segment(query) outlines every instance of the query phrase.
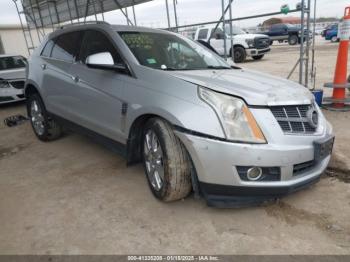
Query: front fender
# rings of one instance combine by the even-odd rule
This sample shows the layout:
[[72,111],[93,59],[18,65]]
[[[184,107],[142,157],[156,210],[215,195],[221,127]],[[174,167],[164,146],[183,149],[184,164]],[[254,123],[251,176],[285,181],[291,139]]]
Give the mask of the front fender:
[[220,122],[214,110],[203,102],[203,105],[193,104],[167,95],[166,97],[157,99],[154,103],[144,105],[134,104],[129,104],[128,115],[126,125],[125,133],[128,134],[134,122],[140,117],[150,115],[162,118],[164,119],[173,125],[189,130],[216,137],[225,138]]

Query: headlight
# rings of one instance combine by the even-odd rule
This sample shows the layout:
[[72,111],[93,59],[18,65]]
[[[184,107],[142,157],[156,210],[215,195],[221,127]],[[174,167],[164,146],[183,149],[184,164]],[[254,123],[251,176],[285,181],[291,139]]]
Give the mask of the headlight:
[[8,82],[4,80],[0,80],[0,88],[10,88],[10,86]]
[[255,44],[253,39],[248,39],[246,40],[245,40],[247,44],[250,48],[254,48]]
[[235,97],[218,93],[205,88],[199,87],[199,94],[200,98],[212,107],[216,113],[221,123],[224,132],[227,139],[232,141],[254,143],[266,143],[266,140],[256,121],[254,117],[243,100]]

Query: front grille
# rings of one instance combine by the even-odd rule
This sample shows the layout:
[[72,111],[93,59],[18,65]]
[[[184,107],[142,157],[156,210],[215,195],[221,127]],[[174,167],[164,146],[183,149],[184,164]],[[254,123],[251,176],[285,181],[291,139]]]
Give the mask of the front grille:
[[311,125],[307,117],[307,112],[313,107],[310,105],[299,105],[297,106],[274,106],[270,108],[272,113],[275,117],[279,124],[282,130],[286,133],[296,133],[311,134],[316,132],[316,128]]
[[270,45],[270,39],[266,37],[262,37],[260,38],[255,38],[255,46],[257,49],[261,49],[268,48]]
[[17,89],[23,89],[24,87],[25,82],[23,81],[13,81],[9,83],[12,84],[10,85]]
[[301,175],[302,174],[310,170],[314,167],[315,163],[313,160],[311,161],[310,161],[299,164],[294,165],[293,170],[293,176]]

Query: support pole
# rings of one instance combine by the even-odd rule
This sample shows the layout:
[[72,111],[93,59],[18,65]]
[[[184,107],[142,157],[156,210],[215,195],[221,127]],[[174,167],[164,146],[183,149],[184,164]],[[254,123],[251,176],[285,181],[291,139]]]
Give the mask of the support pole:
[[127,23],[127,25],[130,25],[129,22],[128,10],[126,6],[125,10],[125,14]]
[[177,14],[176,3],[177,5],[177,0],[173,0],[174,14],[175,20],[176,32],[178,32],[178,21]]
[[304,61],[304,28],[305,30],[304,26],[305,4],[305,0],[302,0],[301,5],[302,3],[301,12],[301,31],[300,48],[300,53],[299,70],[299,84],[303,84],[303,73],[304,67],[303,69]]
[[[39,17],[41,24],[43,32],[43,35],[46,35],[44,23],[40,7],[39,6],[38,0],[36,0],[36,6],[39,16]],[[34,13],[34,10],[33,11]]]
[[[229,4],[224,11],[223,14],[219,20],[220,21],[215,21],[216,25],[213,31],[214,33],[219,26],[221,22],[222,23],[224,20],[224,23],[229,22],[228,20],[225,20],[225,15],[229,9]],[[205,25],[210,24],[214,24],[211,22],[207,22],[209,23],[203,23],[192,25],[193,26]],[[231,4],[235,0],[229,0]],[[235,19],[230,20],[233,21],[235,20]],[[240,20],[241,19],[237,19],[236,20]]]
[[136,18],[135,7],[134,8],[135,3],[134,0],[132,1],[132,5],[133,3],[132,8],[134,21],[134,25],[137,26],[137,22]]
[[171,24],[170,23],[170,18],[169,11],[168,0],[165,0],[166,7],[167,19],[168,24],[168,28],[170,28]]
[[97,12],[95,4],[95,0],[93,0],[93,7],[95,19],[95,21],[98,21]]
[[316,87],[316,78],[315,61],[315,34],[316,28],[315,30],[316,24],[316,12],[317,0],[314,0],[314,19],[313,36],[312,53],[311,71],[311,75],[313,80],[313,89],[317,88]]
[[[224,37],[224,59],[227,60],[227,51],[226,36],[225,19],[225,1],[223,0],[221,0],[222,14],[223,31]],[[215,31],[212,32],[215,34]]]
[[84,23],[85,23],[87,18],[89,9],[90,1],[91,0],[87,0],[85,11],[84,19]]
[[118,1],[119,0],[114,0],[114,2],[118,8],[119,8],[122,13],[126,18],[127,19],[129,24],[132,25],[134,24],[130,21],[130,20],[126,14],[123,10],[123,8]]
[[306,44],[306,48],[305,55],[306,53],[305,66],[305,87],[308,88],[309,82],[309,69],[310,51],[310,35],[311,29],[310,31],[311,19],[311,0],[308,0],[307,11],[307,29]]
[[52,28],[52,31],[56,30],[54,29],[54,25],[52,17],[52,15],[49,3],[51,3],[47,0],[46,1],[46,3],[48,7],[49,16]]
[[231,56],[234,63],[234,58],[233,54],[234,56],[233,40],[233,33],[232,16],[232,1],[229,1],[229,10],[230,26],[230,36],[231,52]]
[[77,0],[74,0],[74,4],[75,10],[77,17],[78,22],[80,22],[80,16],[78,7],[77,2]]
[[103,0],[98,1],[100,2],[100,6],[102,18],[103,21],[105,21],[104,12],[104,7]]
[[71,11],[69,3],[69,0],[67,0],[66,3],[68,8],[70,20],[71,24],[73,24],[72,14]]

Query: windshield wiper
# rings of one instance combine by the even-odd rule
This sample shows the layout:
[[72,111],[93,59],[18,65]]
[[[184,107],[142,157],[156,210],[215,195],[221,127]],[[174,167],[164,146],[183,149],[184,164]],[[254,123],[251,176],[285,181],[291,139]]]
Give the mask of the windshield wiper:
[[233,69],[231,67],[221,66],[209,66],[206,68],[211,69]]
[[177,69],[169,67],[165,67],[167,68],[160,68],[161,70],[166,71],[176,71]]

